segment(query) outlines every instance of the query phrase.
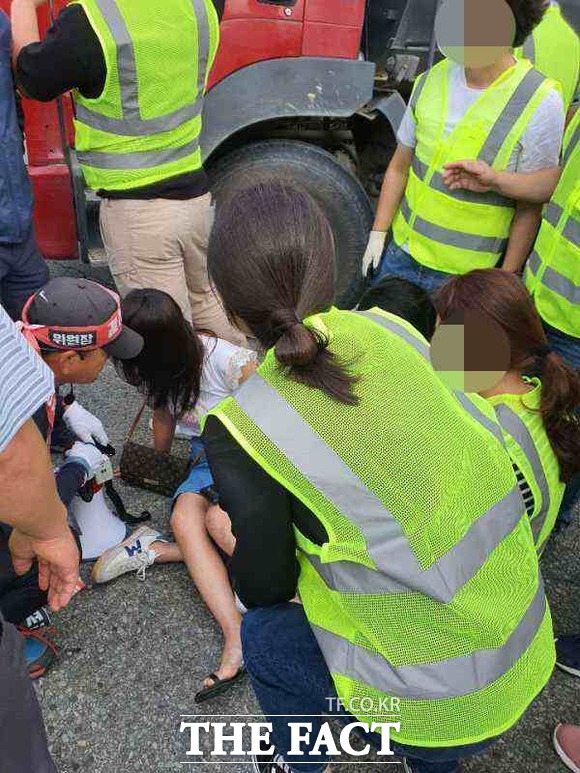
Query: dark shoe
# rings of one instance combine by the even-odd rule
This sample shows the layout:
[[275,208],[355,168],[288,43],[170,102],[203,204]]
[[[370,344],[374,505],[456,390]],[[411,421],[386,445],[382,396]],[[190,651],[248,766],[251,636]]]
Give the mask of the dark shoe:
[[556,665],[562,670],[575,676],[580,676],[580,634],[570,635],[557,638],[555,642],[556,646]]
[[31,631],[20,627],[18,629],[24,640],[24,649],[26,661],[31,679],[34,680],[39,678],[44,675],[49,667],[54,661],[58,654],[57,650],[53,643],[46,637],[46,633],[54,633],[54,629],[35,630]]
[[207,678],[212,680],[213,684],[208,687],[205,687],[197,693],[194,698],[195,703],[202,703],[223,693],[246,676],[246,668],[242,665],[238,670],[234,676],[228,679],[221,679],[214,673],[209,674]]
[[253,756],[251,757],[254,773],[292,773],[292,770],[288,764],[284,762],[282,756],[275,752],[273,754],[261,756]]
[[46,627],[51,627],[52,621],[48,607],[44,606],[30,615],[22,622],[21,627],[31,631]]

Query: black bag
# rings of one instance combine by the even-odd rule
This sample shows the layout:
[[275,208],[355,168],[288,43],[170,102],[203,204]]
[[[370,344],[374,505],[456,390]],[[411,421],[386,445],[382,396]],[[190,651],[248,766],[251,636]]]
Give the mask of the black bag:
[[152,447],[137,443],[131,440],[143,414],[146,404],[145,402],[137,414],[130,428],[127,439],[124,445],[120,463],[120,472],[122,480],[129,485],[147,490],[168,497],[172,497],[180,483],[186,478],[192,463],[185,458],[175,456],[171,454],[157,451]]

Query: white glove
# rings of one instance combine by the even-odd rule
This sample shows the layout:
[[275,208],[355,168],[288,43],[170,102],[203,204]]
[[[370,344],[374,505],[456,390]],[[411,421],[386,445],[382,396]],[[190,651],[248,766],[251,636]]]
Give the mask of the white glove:
[[91,480],[102,465],[103,455],[93,444],[77,441],[69,450],[65,452],[65,457],[68,462],[76,462],[81,464],[85,467],[87,474],[87,480]]
[[63,419],[68,429],[76,435],[78,439],[86,443],[91,443],[95,440],[103,445],[108,445],[109,440],[101,421],[83,407],[75,400],[64,412]]
[[363,258],[362,267],[362,275],[366,278],[371,268],[375,271],[378,267],[384,250],[387,233],[382,231],[371,230],[368,244]]

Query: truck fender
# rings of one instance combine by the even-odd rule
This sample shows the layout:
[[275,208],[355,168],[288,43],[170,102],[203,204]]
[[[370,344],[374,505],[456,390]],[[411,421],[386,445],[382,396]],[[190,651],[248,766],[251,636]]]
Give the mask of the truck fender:
[[381,116],[387,120],[391,127],[395,136],[403,119],[407,105],[400,93],[395,91],[388,95],[379,98],[372,101],[363,111],[359,111],[359,115],[362,115],[365,119],[373,120]]
[[304,57],[267,60],[250,65],[230,75],[211,89],[205,97],[203,125],[201,140],[202,153],[205,161],[227,139],[241,130],[264,121],[288,117],[350,117],[372,100],[374,86],[375,64],[361,60]]

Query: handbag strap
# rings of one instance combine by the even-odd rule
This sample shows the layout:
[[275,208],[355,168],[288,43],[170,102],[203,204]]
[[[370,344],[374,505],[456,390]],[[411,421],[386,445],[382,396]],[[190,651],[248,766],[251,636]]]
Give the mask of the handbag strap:
[[125,442],[129,442],[133,436],[140,422],[147,404],[147,400],[145,400],[140,408],[137,413],[131,425],[126,438]]

